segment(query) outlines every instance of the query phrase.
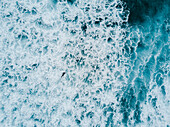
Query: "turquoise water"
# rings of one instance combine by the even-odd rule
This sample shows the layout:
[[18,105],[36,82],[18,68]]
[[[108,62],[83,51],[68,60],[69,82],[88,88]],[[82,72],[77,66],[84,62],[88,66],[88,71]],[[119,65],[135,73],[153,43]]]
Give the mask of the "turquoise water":
[[0,0],[0,100],[0,126],[4,127],[8,126],[13,127],[72,127],[117,127],[122,126],[129,127],[140,126],[149,127],[151,126],[170,127],[170,92],[170,73],[169,62],[170,64],[169,25],[169,5],[168,0],[154,0],[149,1],[145,0],[82,0]]

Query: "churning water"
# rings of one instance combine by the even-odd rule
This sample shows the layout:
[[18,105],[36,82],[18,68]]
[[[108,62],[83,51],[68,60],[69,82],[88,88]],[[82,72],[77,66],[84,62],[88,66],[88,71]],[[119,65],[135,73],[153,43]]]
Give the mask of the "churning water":
[[0,0],[0,126],[3,127],[97,127],[113,127],[126,126],[130,127],[139,126],[148,127],[153,126],[166,127],[170,127],[170,44],[169,36],[170,28],[169,9],[170,5],[167,0],[126,0],[122,1],[118,0],[22,0]]

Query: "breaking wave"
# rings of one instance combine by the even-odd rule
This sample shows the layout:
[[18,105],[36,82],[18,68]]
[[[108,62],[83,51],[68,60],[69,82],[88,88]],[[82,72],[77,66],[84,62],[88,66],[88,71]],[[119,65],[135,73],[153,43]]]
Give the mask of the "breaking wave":
[[[169,80],[170,76],[169,67],[170,60],[169,29],[169,5],[167,5],[165,0],[159,3],[152,4],[143,0],[138,3],[128,0],[123,1],[117,0],[38,0],[1,0],[0,5],[0,90],[0,126],[37,126],[74,127],[78,126],[87,127],[97,127],[136,126],[170,126],[170,111],[166,110],[170,108],[170,92]],[[157,12],[154,8],[160,5]],[[133,7],[128,3],[134,3]],[[136,11],[132,9],[140,9]],[[148,11],[141,10],[142,8]]]

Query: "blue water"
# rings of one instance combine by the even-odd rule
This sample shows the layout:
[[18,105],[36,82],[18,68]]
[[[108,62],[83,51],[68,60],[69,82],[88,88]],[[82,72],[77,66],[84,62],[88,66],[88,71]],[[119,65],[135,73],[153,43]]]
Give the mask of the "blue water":
[[152,1],[143,0],[77,0],[0,0],[0,127],[63,127],[117,127],[121,126],[126,127],[142,126],[147,127],[153,126],[170,127],[170,44],[169,35],[170,29],[169,25],[170,21],[169,6],[168,0],[150,0]]

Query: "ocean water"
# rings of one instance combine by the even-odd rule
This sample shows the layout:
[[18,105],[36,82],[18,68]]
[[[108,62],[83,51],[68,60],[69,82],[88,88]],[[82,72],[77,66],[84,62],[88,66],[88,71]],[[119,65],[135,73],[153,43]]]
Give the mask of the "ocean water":
[[170,40],[169,36],[170,32],[170,2],[167,0],[0,0],[0,127],[100,127],[170,127]]

